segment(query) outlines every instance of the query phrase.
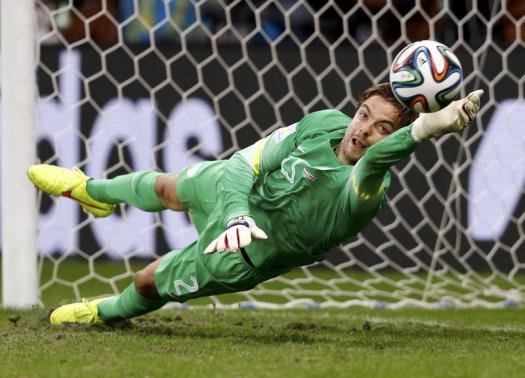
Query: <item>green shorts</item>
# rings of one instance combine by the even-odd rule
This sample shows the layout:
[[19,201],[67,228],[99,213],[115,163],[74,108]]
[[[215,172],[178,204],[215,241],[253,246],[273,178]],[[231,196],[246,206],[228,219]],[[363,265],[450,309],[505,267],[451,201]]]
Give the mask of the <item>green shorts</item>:
[[190,299],[199,297],[244,291],[251,289],[260,283],[274,277],[276,274],[263,274],[249,264],[240,253],[216,253],[205,256],[198,246],[200,243],[196,242],[184,249],[172,251],[163,257],[155,273],[155,283],[160,296],[164,299],[171,301],[184,302]]
[[189,208],[189,212],[193,222],[196,227],[199,234],[204,230],[207,224],[209,215],[212,213],[216,206],[218,193],[220,192],[219,187],[219,182],[224,170],[224,161],[219,160],[199,163],[191,166],[183,170],[179,175],[177,186],[177,195],[181,202]]
[[178,302],[184,302],[192,298],[249,290],[262,282],[279,275],[275,272],[261,272],[251,264],[246,254],[226,252],[203,255],[205,248],[225,230],[222,220],[222,209],[216,205],[219,191],[219,182],[224,169],[224,161],[202,162],[186,169],[179,175],[177,186],[177,194],[182,203],[189,207],[190,214],[199,234],[198,240],[185,248],[173,251],[162,257],[161,262],[155,272],[155,284],[160,296],[165,299]]

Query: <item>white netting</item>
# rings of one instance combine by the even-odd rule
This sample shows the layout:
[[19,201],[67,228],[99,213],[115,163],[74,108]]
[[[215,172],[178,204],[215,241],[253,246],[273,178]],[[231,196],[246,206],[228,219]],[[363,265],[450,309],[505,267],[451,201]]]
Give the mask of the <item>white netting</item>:
[[[135,170],[152,168],[175,173],[194,161],[226,157],[275,129],[293,123],[309,112],[332,106],[352,115],[360,93],[371,84],[387,80],[389,64],[400,49],[414,40],[436,39],[450,46],[462,62],[465,74],[463,95],[474,88],[485,88],[484,105],[477,122],[466,132],[423,145],[411,159],[396,166],[389,204],[360,236],[343,247],[330,252],[327,262],[313,267],[304,267],[240,295],[198,303],[265,303],[269,306],[346,306],[356,304],[374,306],[490,306],[520,304],[525,290],[524,207],[523,195],[525,148],[520,115],[525,109],[523,100],[524,16],[518,1],[339,1],[173,1],[149,0],[127,1],[40,1],[36,3],[38,14],[38,116],[39,156],[42,161],[68,167],[79,166],[93,177],[110,177]],[[63,199],[57,201],[42,197],[39,240],[43,303],[57,300],[53,295],[69,298],[120,290],[143,262],[134,259],[157,256],[190,242],[196,235],[185,214],[149,214],[121,205],[118,215],[98,220],[82,215],[76,205]]]

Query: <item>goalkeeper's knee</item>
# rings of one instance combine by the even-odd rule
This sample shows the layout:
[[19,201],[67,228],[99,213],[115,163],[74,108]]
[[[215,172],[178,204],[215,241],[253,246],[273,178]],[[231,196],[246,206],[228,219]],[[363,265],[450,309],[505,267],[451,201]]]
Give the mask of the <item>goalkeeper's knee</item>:
[[146,268],[137,272],[135,276],[134,283],[135,288],[138,294],[146,298],[156,299],[160,298],[159,294],[156,287],[155,280],[155,271],[160,261],[160,259],[145,267]]
[[179,198],[177,194],[176,189],[178,182],[178,175],[169,175],[166,174],[159,176],[155,183],[155,192],[160,202],[167,208],[171,210],[180,211],[186,211],[188,210],[187,206],[182,203]]

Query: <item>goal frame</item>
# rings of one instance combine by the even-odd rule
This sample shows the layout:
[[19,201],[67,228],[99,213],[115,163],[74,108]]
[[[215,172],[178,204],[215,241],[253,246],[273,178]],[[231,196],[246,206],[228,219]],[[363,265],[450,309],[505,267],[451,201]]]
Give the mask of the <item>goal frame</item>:
[[36,192],[26,175],[27,168],[35,162],[36,156],[35,143],[34,116],[36,93],[35,66],[35,9],[32,1],[2,0],[1,5],[1,95],[2,101],[1,158],[2,256],[2,306],[24,308],[39,304],[36,238],[37,223]]

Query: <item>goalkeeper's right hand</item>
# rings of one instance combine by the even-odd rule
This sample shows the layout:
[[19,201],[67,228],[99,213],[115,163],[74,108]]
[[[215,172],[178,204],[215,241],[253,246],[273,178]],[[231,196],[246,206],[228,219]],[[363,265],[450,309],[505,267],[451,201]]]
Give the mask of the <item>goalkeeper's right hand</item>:
[[414,122],[411,130],[413,138],[417,141],[425,140],[433,137],[437,137],[445,134],[462,130],[473,120],[480,108],[480,98],[484,92],[483,90],[477,90],[472,92],[465,98],[452,102],[447,106],[441,110],[433,113],[422,113]]
[[241,248],[243,248],[250,244],[254,240],[268,239],[268,237],[264,231],[257,226],[252,218],[248,216],[240,216],[230,220],[227,225],[227,229],[217,238],[208,245],[203,254],[209,254],[217,252],[239,252]]

